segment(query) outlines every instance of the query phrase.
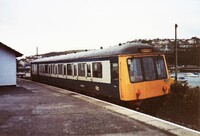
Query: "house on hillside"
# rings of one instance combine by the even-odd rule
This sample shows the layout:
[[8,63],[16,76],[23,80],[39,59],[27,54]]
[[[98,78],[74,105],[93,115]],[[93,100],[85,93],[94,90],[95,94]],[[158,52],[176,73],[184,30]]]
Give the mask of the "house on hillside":
[[20,57],[24,54],[22,54],[15,50],[0,42],[0,87],[3,86],[15,86],[16,84],[16,69],[17,63],[16,65],[17,60],[16,62],[16,57]]

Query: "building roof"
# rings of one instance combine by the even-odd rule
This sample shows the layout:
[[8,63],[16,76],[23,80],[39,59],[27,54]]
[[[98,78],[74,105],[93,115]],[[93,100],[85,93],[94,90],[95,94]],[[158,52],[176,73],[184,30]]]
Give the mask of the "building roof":
[[24,55],[19,52],[15,50],[4,44],[0,42],[0,48],[2,48],[11,52],[15,54],[17,58],[18,57],[22,57],[20,56]]
[[153,52],[159,52],[159,50],[158,49],[148,45],[140,43],[125,43],[127,44],[122,44],[108,48],[95,50],[81,52],[64,55],[49,57],[38,59],[33,61],[32,63],[48,63],[67,61],[72,61],[85,60],[93,58],[99,58],[112,57],[120,55],[127,54],[139,53],[140,50],[139,49],[145,48],[149,48],[153,50]]

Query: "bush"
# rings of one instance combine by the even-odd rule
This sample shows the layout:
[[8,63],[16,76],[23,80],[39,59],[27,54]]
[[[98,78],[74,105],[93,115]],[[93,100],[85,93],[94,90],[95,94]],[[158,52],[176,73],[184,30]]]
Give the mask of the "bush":
[[200,89],[199,87],[193,88],[189,88],[187,84],[183,84],[179,82],[175,82],[175,83],[171,85],[171,87],[172,93],[168,95],[165,102],[163,107],[161,109],[160,113],[157,115],[161,117],[161,118],[165,118],[179,124],[198,130],[200,130]]
[[178,94],[182,94],[186,93],[189,89],[187,82],[185,83],[179,82],[175,82],[171,85],[171,89],[172,93]]

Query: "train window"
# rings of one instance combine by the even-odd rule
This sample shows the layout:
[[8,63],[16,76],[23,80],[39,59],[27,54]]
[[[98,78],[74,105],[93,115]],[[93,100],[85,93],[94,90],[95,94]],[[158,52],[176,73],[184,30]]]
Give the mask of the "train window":
[[140,58],[128,59],[128,62],[129,74],[131,82],[133,82],[148,81],[152,80],[168,78],[167,77],[166,71],[165,64],[163,57],[159,56],[154,56],[156,57],[146,57]]
[[158,75],[159,80],[160,79],[165,78],[167,78],[166,69],[165,70],[165,65],[163,57],[156,57],[155,61],[156,63],[156,67]]
[[48,73],[48,65],[45,65],[45,68],[44,73]]
[[112,63],[112,79],[116,81],[118,80],[118,63]]
[[64,64],[58,64],[58,74],[61,75],[62,75],[62,65]]
[[91,77],[91,65],[89,64],[87,64],[87,77]]
[[51,65],[51,74],[53,74],[53,65]]
[[154,63],[153,57],[147,57],[142,59],[143,61],[145,75],[145,79],[148,80],[155,80],[156,78],[156,71]]
[[48,73],[51,74],[51,68],[49,64],[48,67]]
[[73,66],[74,68],[74,76],[77,76],[77,65],[74,64]]
[[67,75],[72,75],[72,64],[67,64]]
[[142,71],[141,62],[139,58],[136,58],[132,59],[128,59],[128,64],[129,74],[131,82],[138,82],[143,81]]
[[40,63],[39,68],[39,72],[42,73],[43,73],[43,67]]
[[31,68],[32,72],[31,70],[32,74],[37,74],[37,64],[32,64],[32,70]]
[[78,76],[85,76],[85,63],[79,63],[78,66]]
[[57,71],[57,65],[54,65],[54,74],[55,74],[59,73]]
[[66,75],[66,65],[63,65],[63,75]]
[[94,62],[96,63],[92,63],[93,73],[93,77],[100,78],[102,78],[102,64],[99,62]]

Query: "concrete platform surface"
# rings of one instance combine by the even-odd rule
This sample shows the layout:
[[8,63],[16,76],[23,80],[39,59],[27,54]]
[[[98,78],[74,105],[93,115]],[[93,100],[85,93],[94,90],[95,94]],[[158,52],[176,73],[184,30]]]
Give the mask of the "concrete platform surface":
[[105,103],[95,99],[90,99],[89,97],[85,96],[66,90],[42,84],[22,79],[18,79],[18,87],[6,87],[0,88],[0,136],[54,136],[77,135],[145,135],[160,136],[173,135],[170,131],[174,131],[178,128],[171,126],[172,128],[168,131],[154,127],[150,124],[154,123],[160,126],[159,122],[152,121],[153,119],[144,116],[140,117],[150,123],[142,123],[141,120],[137,120],[131,117],[140,118],[138,114],[134,113],[129,110],[125,110],[125,108],[121,108],[118,106],[114,106],[105,102]]

